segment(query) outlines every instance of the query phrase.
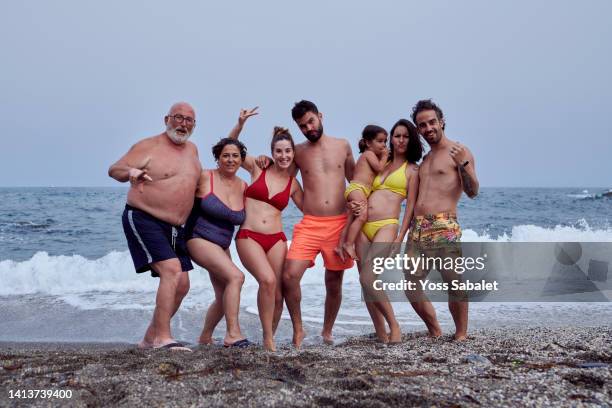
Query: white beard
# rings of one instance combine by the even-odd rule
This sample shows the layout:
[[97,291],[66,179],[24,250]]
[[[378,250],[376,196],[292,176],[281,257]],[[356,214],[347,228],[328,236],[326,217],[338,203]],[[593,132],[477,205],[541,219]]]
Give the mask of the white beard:
[[188,140],[192,133],[192,131],[188,131],[185,135],[181,135],[177,134],[176,129],[171,127],[170,125],[167,125],[166,133],[173,143],[180,145],[184,144]]

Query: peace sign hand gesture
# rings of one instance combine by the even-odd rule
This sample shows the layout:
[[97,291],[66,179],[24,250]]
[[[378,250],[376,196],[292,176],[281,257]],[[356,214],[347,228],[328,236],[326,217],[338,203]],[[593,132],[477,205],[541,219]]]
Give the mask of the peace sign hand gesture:
[[257,109],[258,111],[258,106],[255,107],[249,110],[247,109],[241,109],[239,115],[238,122],[240,126],[243,126],[247,119],[250,117],[258,114]]

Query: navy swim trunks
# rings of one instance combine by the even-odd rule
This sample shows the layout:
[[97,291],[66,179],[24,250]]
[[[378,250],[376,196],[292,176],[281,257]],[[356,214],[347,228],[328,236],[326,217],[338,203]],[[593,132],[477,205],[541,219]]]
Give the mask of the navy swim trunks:
[[177,257],[180,262],[182,271],[186,272],[193,269],[193,266],[187,252],[184,230],[182,226],[175,226],[160,220],[141,210],[126,204],[122,219],[124,231],[126,236],[130,253],[137,273],[141,273],[150,270],[153,277],[160,277],[152,268],[149,264]]

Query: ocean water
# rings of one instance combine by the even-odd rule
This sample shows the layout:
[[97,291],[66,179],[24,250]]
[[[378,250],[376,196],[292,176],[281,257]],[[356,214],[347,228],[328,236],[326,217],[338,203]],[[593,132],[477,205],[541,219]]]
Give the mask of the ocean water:
[[[127,190],[124,186],[112,188],[0,188],[0,341],[136,341],[142,334],[151,315],[158,281],[147,274],[136,275],[128,252],[120,220]],[[607,189],[562,188],[483,188],[476,201],[463,198],[459,205],[459,220],[463,228],[465,241],[512,242],[612,242],[612,199],[600,196]],[[475,303],[470,306],[470,323],[471,327],[577,324],[612,324],[612,308],[609,303],[532,303]],[[201,319],[213,295],[207,272],[197,267],[190,273],[191,289],[173,323],[176,337],[194,341],[201,326]],[[343,304],[336,324],[336,334],[341,337],[372,331],[361,296],[357,272],[355,268],[345,272]],[[324,269],[320,257],[315,266],[307,271],[302,282],[304,320],[313,342],[321,326],[325,293],[323,281]],[[247,277],[241,296],[241,321],[246,334],[259,339],[260,333],[256,302],[257,284],[240,263],[234,245],[231,256]],[[408,305],[395,303],[394,307],[404,330],[423,330],[423,324]],[[284,213],[285,234],[291,239],[293,226],[302,216],[292,204]],[[452,327],[452,320],[444,304],[435,304],[443,327]],[[290,325],[285,314],[279,332],[281,341],[290,337]],[[223,326],[216,335],[223,336]]]

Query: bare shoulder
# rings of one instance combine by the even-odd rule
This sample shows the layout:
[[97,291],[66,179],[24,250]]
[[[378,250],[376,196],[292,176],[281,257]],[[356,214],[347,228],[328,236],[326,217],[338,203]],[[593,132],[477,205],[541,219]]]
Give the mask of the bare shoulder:
[[408,164],[406,168],[406,173],[409,174],[418,174],[419,170],[419,165],[418,165],[414,163],[408,163]]
[[210,169],[205,169],[203,167],[200,173],[200,183],[204,182],[204,181],[208,182],[209,181],[212,174],[212,170]]
[[295,148],[296,152],[304,150],[309,142],[305,141],[297,144],[295,144]]
[[192,142],[191,141],[187,141],[187,147],[188,147],[190,151],[194,152],[197,157],[198,155],[198,149],[196,145]]
[[151,148],[158,144],[160,135],[156,135],[154,136],[148,137],[140,140],[133,145],[132,148],[133,149],[139,150],[143,150]]
[[332,144],[345,147],[350,149],[350,145],[347,139],[343,138],[340,138],[331,136],[327,136],[329,142]]
[[358,161],[359,159],[360,161],[363,157],[365,159],[378,160],[378,158],[374,152],[370,150],[367,150],[360,154]]

